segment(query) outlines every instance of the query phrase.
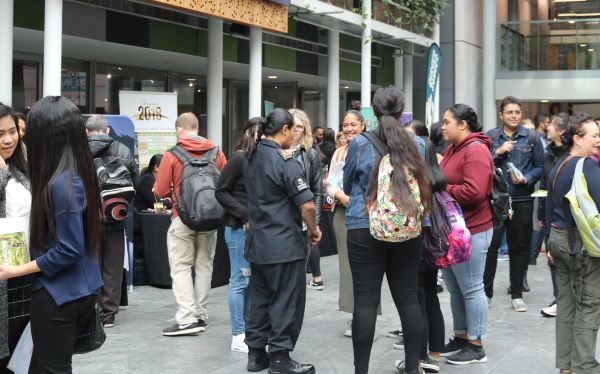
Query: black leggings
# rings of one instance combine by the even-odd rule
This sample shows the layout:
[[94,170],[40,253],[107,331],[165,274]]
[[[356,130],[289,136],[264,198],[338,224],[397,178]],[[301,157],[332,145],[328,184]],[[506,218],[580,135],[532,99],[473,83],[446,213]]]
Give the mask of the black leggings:
[[424,261],[422,261],[419,269],[418,286],[418,294],[423,320],[423,331],[420,356],[421,360],[426,360],[428,355],[428,345],[431,352],[441,352],[444,347],[445,341],[445,331],[444,318],[440,306],[439,299],[437,293],[437,277],[438,269],[434,269]]
[[31,293],[31,329],[34,348],[29,370],[30,374],[72,374],[72,358],[75,340],[82,327],[94,312],[96,295],[91,295],[57,306],[54,300],[44,287]]
[[312,274],[313,278],[322,276],[321,275],[320,262],[320,252],[319,247],[318,245],[311,248],[310,247],[310,252],[308,258],[308,266],[310,267]]
[[402,243],[389,243],[376,240],[370,234],[369,229],[348,229],[348,253],[353,280],[354,302],[354,314],[352,322],[352,335],[354,354],[355,374],[368,374],[369,361],[375,329],[377,310],[380,301],[383,276],[386,275],[391,293],[403,326],[407,374],[418,372],[422,327],[422,318],[417,295],[417,274],[421,259],[422,243],[422,236]]

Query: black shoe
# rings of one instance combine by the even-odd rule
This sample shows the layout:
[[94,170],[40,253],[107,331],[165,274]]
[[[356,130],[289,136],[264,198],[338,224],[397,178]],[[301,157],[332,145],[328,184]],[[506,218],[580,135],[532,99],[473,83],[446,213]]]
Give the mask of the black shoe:
[[442,352],[440,352],[440,356],[445,357],[452,355],[458,352],[468,345],[468,340],[455,336],[448,342],[450,343],[446,344]]
[[195,335],[200,332],[206,330],[201,327],[195,322],[188,324],[176,324],[163,330],[162,331],[162,335],[167,336],[176,336],[191,335]]
[[483,363],[487,362],[487,357],[484,350],[482,346],[477,346],[470,343],[457,353],[446,358],[446,361],[451,364],[459,365],[463,365],[475,363]]
[[315,374],[316,372],[315,367],[310,364],[301,364],[295,361],[289,357],[288,353],[277,352],[271,355],[271,360],[268,373],[271,374]]
[[270,359],[267,353],[264,348],[255,348],[249,347],[248,358],[247,371],[252,372],[258,372],[268,368],[270,364]]
[[207,326],[208,326],[206,321],[202,320],[203,319],[198,319],[197,322],[198,326],[201,327],[201,331],[206,331]]

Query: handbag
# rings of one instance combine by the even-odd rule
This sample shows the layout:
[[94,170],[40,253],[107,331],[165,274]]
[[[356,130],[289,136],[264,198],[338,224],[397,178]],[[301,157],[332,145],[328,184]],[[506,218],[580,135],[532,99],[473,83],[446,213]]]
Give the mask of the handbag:
[[76,339],[74,346],[74,354],[82,354],[94,351],[100,348],[104,343],[106,339],[106,335],[101,321],[99,305],[96,303],[94,307],[94,311],[86,323],[85,323]]

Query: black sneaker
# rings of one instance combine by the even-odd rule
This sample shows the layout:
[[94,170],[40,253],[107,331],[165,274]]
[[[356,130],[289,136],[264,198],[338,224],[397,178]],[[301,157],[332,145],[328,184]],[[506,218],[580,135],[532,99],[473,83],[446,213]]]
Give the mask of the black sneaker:
[[317,281],[319,282],[311,281],[307,286],[307,288],[312,289],[318,290],[322,290],[324,289],[324,285],[323,281]]
[[205,327],[201,327],[195,322],[188,324],[176,324],[161,331],[164,336],[174,336],[191,335],[195,335],[201,331],[205,331]]
[[482,346],[477,346],[470,343],[457,353],[446,358],[446,361],[451,364],[459,365],[463,365],[475,363],[483,363],[487,362],[487,357],[484,350]]
[[400,336],[397,341],[393,345],[393,349],[402,350],[404,349],[404,341],[403,336]]
[[387,332],[387,337],[390,338],[398,338],[402,336],[403,336],[403,334],[402,330],[398,329]]
[[202,329],[199,331],[203,332],[206,331],[207,326],[207,322],[201,319],[198,319],[197,322],[198,326]]
[[426,373],[439,373],[440,371],[440,361],[439,359],[435,359],[428,355],[427,359],[423,361],[422,361],[420,365]]
[[450,356],[458,352],[468,345],[468,340],[455,336],[448,342],[450,343],[446,344],[443,350],[440,354],[440,356],[445,357]]

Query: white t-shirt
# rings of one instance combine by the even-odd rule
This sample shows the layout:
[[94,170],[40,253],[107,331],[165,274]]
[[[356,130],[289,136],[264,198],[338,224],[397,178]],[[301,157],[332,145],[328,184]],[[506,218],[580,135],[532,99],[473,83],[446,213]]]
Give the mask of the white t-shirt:
[[6,217],[21,217],[30,215],[31,203],[31,193],[20,183],[15,178],[10,178],[6,187]]

